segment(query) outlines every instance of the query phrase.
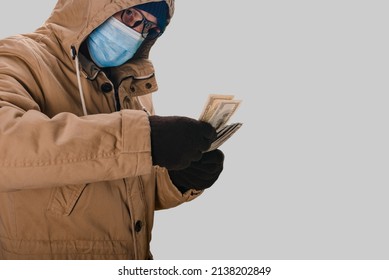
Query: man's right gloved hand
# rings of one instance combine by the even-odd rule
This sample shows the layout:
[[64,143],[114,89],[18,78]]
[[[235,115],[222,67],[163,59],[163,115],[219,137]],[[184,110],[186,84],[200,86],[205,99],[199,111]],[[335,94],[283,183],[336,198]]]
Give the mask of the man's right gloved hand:
[[150,116],[149,118],[151,130],[151,143],[153,164],[172,170],[179,170],[188,167],[192,161],[197,161],[201,158],[204,151],[208,150],[211,144],[216,138],[216,130],[208,123],[185,117],[171,116],[161,117],[163,116]]

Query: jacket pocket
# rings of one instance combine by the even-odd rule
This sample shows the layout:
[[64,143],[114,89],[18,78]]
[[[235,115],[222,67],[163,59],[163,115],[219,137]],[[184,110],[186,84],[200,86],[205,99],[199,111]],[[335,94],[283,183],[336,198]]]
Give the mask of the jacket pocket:
[[54,189],[50,199],[47,210],[50,213],[57,215],[65,216],[69,216],[76,205],[82,193],[86,186],[86,184],[81,184],[79,185],[70,185],[62,187],[58,187]]

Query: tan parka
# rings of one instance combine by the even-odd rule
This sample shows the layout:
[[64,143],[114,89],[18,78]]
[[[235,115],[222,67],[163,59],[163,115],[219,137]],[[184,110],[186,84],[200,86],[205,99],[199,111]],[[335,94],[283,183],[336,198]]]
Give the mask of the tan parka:
[[[124,65],[112,70],[109,76],[78,52],[81,44],[93,30],[116,12],[132,6],[151,1],[139,0],[80,0],[76,1],[59,0],[53,12],[44,25],[33,33],[6,38],[0,41],[0,259],[147,259],[151,256],[149,247],[155,210],[173,207],[194,198],[201,193],[193,190],[182,195],[170,180],[166,169],[152,165],[149,120],[144,108],[153,113],[151,93],[157,90],[153,66],[148,59],[148,52],[154,42],[145,42],[136,56]],[[88,115],[84,116],[81,101],[80,89],[82,90]],[[174,8],[174,0],[167,0],[172,16]],[[77,66],[80,71],[80,86],[77,79]],[[116,110],[119,101],[121,112]]]

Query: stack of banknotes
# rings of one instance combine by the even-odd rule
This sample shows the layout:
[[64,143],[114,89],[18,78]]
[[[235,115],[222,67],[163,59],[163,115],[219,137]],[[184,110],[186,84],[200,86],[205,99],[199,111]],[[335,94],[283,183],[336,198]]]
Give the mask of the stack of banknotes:
[[235,100],[233,95],[222,95],[212,94],[208,96],[207,101],[201,114],[199,120],[207,122],[211,124],[216,129],[217,133],[217,138],[211,145],[209,151],[215,150],[219,147],[235,133],[242,125],[242,123],[237,123],[227,124],[230,119],[239,107],[241,103],[241,100]]

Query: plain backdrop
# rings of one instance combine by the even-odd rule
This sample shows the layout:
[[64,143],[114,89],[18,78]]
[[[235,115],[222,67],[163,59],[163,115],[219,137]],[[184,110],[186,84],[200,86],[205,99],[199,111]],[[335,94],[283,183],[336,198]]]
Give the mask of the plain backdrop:
[[[165,34],[161,37],[151,52],[151,58],[154,62],[160,89],[154,96],[157,115],[183,115],[195,118],[199,116],[208,94],[233,94],[244,102],[231,121],[244,122],[242,129],[221,147],[225,154],[225,169],[216,184],[196,200],[176,208],[156,213],[152,244],[155,259],[387,259],[389,255],[388,199],[389,195],[389,160],[388,107],[389,43],[387,34],[389,23],[387,1],[333,0],[326,1],[252,0],[229,1],[223,0],[176,0],[176,14]],[[7,1],[0,10],[0,37],[34,31],[49,16],[56,0],[28,1]]]

